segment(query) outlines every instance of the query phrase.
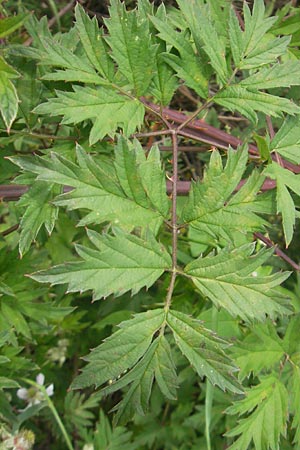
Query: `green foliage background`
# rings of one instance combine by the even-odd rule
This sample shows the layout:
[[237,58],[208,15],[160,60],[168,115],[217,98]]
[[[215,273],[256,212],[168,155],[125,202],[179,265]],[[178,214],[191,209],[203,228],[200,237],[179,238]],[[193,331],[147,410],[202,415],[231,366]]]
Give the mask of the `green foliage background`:
[[[299,277],[299,219],[300,9],[293,3],[255,1],[251,4],[231,1],[178,0],[174,2],[122,2],[115,0],[97,6],[91,1],[58,5],[52,1],[40,7],[32,1],[0,1],[0,145],[1,149],[0,300],[0,450],[13,448],[12,439],[27,439],[29,449],[177,449],[286,450],[300,448]],[[54,385],[54,396],[33,381],[43,372],[46,386]],[[188,196],[179,196],[183,181],[190,182]],[[27,385],[27,404],[17,394]]]

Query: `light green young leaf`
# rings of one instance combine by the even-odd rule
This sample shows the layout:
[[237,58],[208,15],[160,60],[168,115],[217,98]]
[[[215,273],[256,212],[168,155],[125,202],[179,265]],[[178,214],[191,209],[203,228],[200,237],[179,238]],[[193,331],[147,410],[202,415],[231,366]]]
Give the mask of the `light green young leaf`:
[[280,450],[280,436],[286,436],[286,425],[288,410],[288,403],[287,399],[288,393],[283,383],[274,376],[270,375],[262,380],[260,384],[251,389],[247,390],[245,398],[237,402],[225,411],[229,414],[238,414],[240,415],[248,413],[248,416],[240,421],[238,425],[230,431],[226,433],[226,437],[231,437],[240,436],[229,448],[229,450],[247,450],[252,442],[256,450]]
[[196,54],[191,43],[184,37],[184,33],[175,31],[168,22],[157,17],[151,17],[151,20],[159,32],[158,36],[159,38],[175,48],[178,52],[179,56],[172,53],[166,53],[162,55],[167,63],[169,64],[176,73],[176,76],[184,81],[187,86],[191,88],[202,98],[207,98],[208,94],[208,83],[207,70],[203,68],[205,67],[203,58]]
[[184,271],[188,277],[190,277],[203,296],[207,296],[217,307],[224,307],[232,316],[238,316],[245,321],[254,320],[263,321],[268,314],[271,318],[283,314],[287,314],[290,312],[287,300],[279,293],[274,288],[279,285],[289,276],[289,272],[278,273],[268,276],[258,276],[254,275],[256,269],[266,262],[272,253],[272,250],[262,250],[253,256],[254,244],[248,244],[231,251],[226,248],[216,255],[210,255],[204,258],[200,257],[189,264],[185,267]]
[[154,208],[158,210],[163,217],[167,218],[170,209],[169,200],[166,194],[166,187],[165,174],[161,166],[160,150],[159,150],[158,146],[153,146],[148,154],[146,159],[144,150],[136,143],[136,149],[140,148],[139,155],[138,173],[140,175],[143,187],[148,197]]
[[[242,338],[242,332],[240,327],[240,323],[239,319],[232,317],[225,309],[217,310],[213,307],[201,312],[197,318],[203,322],[203,326],[209,329],[213,329],[220,337],[225,339],[236,340]],[[216,316],[217,320],[214,320]]]
[[60,115],[64,116],[62,123],[69,124],[75,124],[83,121],[89,119],[94,123],[90,133],[90,143],[91,145],[102,139],[106,135],[114,135],[118,127],[122,128],[126,136],[135,132],[137,128],[142,125],[144,117],[144,106],[137,100],[120,95],[112,89],[100,87],[95,89],[89,87],[73,86],[73,92],[56,91],[57,97],[51,99],[46,103],[41,104],[33,111],[38,114],[44,114],[53,116]]
[[300,315],[299,313],[292,316],[289,321],[285,334],[283,341],[283,342],[285,353],[290,357],[288,358],[293,359],[293,356],[298,356],[298,352],[300,355],[300,342],[298,338],[300,325]]
[[181,217],[184,223],[189,223],[193,230],[203,239],[213,239],[218,240],[223,239],[228,242],[234,242],[234,238],[238,235],[246,236],[248,232],[251,233],[251,241],[253,232],[263,228],[265,221],[256,214],[255,215],[257,194],[264,180],[264,176],[254,171],[243,187],[234,196],[233,192],[240,181],[245,170],[248,159],[248,150],[246,146],[236,151],[229,149],[227,163],[223,169],[222,159],[218,151],[214,151],[211,156],[209,166],[205,173],[203,180],[192,184],[188,199],[182,211]]
[[90,62],[101,75],[102,77],[111,81],[114,76],[114,65],[112,60],[109,55],[107,45],[104,40],[103,35],[103,31],[99,28],[96,16],[92,19],[86,14],[82,6],[77,2],[75,9],[76,26],[78,30],[81,42],[88,58]]
[[277,188],[277,212],[282,214],[283,227],[286,244],[287,247],[290,243],[293,237],[296,215],[296,211],[293,199],[287,187],[299,196],[300,196],[300,175],[297,175],[274,162],[268,166],[265,172],[265,175],[276,180]]
[[202,48],[209,57],[210,63],[216,72],[222,84],[225,84],[228,80],[230,76],[230,71],[227,65],[226,56],[226,41],[218,32],[212,20],[207,7],[199,2],[187,2],[183,0],[176,0],[191,30],[194,41],[197,48],[198,49]]
[[157,148],[153,148],[146,159],[144,152],[137,142],[131,150],[126,140],[121,136],[115,149],[116,160],[114,165],[103,159],[98,163],[79,146],[77,146],[77,155],[78,165],[56,154],[52,154],[50,161],[44,158],[13,158],[12,160],[24,170],[38,174],[38,179],[52,183],[56,183],[73,187],[75,189],[60,196],[54,201],[57,206],[67,206],[70,210],[80,208],[91,211],[78,224],[83,225],[94,223],[102,223],[108,221],[120,227],[131,230],[135,227],[149,227],[155,230],[161,223],[164,217],[168,218],[169,206],[169,200],[166,194],[166,186]]
[[109,35],[106,39],[112,50],[112,57],[118,65],[119,70],[128,80],[134,90],[137,97],[144,95],[147,91],[152,80],[155,66],[155,58],[157,47],[152,44],[151,36],[149,32],[149,24],[148,19],[138,20],[138,14],[136,10],[127,12],[124,4],[117,0],[111,0],[110,13],[110,18],[105,20],[105,24],[109,30]]
[[162,325],[164,318],[164,311],[160,308],[142,313],[136,314],[133,319],[120,323],[120,329],[109,337],[100,345],[91,351],[89,356],[84,359],[90,363],[83,369],[82,374],[77,377],[73,382],[71,388],[76,389],[94,385],[97,387],[102,385],[110,380],[115,380],[126,371],[131,368],[143,357],[150,345],[154,334]]
[[240,84],[236,84],[228,87],[215,95],[214,100],[216,103],[225,107],[232,111],[237,111],[239,112],[251,121],[255,123],[257,122],[257,116],[256,111],[276,117],[282,116],[283,111],[291,115],[300,113],[300,108],[288,99],[279,97],[247,88],[244,87]]
[[53,193],[53,185],[40,181],[36,181],[27,193],[23,195],[18,203],[18,206],[27,208],[21,220],[20,225],[21,230],[19,244],[19,251],[21,256],[28,251],[32,242],[36,237],[40,229],[44,225],[48,234],[52,233],[58,214],[58,209],[54,204],[50,203],[54,196]]
[[272,66],[273,67],[264,68],[244,79],[240,83],[241,86],[245,86],[250,88],[251,90],[256,89],[270,89],[280,87],[289,87],[293,85],[300,85],[300,61],[287,61],[280,64],[278,63]]
[[271,142],[270,147],[270,151],[275,151],[279,153],[285,158],[296,164],[300,164],[300,140],[299,127],[300,123],[299,116],[292,117],[288,116],[283,123],[281,127],[275,135]]
[[93,290],[93,300],[104,298],[111,294],[118,296],[131,290],[134,295],[144,286],[148,288],[161,276],[163,272],[171,268],[171,258],[163,246],[157,242],[153,236],[149,233],[146,240],[118,231],[116,236],[102,235],[88,229],[88,237],[96,248],[94,249],[78,245],[76,247],[77,252],[81,258],[81,261],[72,262],[57,266],[45,271],[37,272],[30,277],[40,282],[55,284],[68,284],[68,292]]
[[269,144],[269,137],[264,137],[254,133],[253,135],[253,139],[255,140],[259,153],[260,157],[262,160],[270,162],[271,160]]
[[[15,119],[17,114],[19,100],[17,92],[15,86],[10,79],[19,77],[19,74],[11,66],[7,64],[5,60],[0,56],[0,112],[9,133],[11,126]],[[0,22],[1,25],[1,19]]]
[[228,346],[227,342],[219,338],[212,332],[203,327],[200,321],[178,311],[168,311],[167,320],[167,324],[171,329],[175,339],[176,343],[200,377],[206,376],[213,385],[217,385],[223,390],[228,390],[237,393],[242,393],[243,391],[241,386],[236,379],[233,374],[237,369],[229,358],[225,354],[224,349]]
[[133,450],[139,447],[131,439],[132,431],[128,431],[125,427],[117,426],[112,428],[107,417],[104,414],[102,410],[100,412],[100,419],[95,431],[94,436],[93,446],[94,450]]
[[251,373],[255,376],[264,370],[271,370],[275,364],[278,365],[283,357],[284,353],[283,343],[279,337],[271,321],[266,322],[268,323],[256,325],[241,343],[233,347],[233,355],[236,365],[240,368],[239,377],[242,380]]
[[66,394],[64,398],[64,418],[66,422],[68,422],[69,426],[75,426],[79,433],[85,429],[90,428],[94,425],[95,417],[95,412],[99,406],[99,400],[101,400],[101,394],[98,392],[87,395],[84,393],[82,393],[69,390]]
[[9,327],[13,327],[16,332],[21,334],[28,339],[32,338],[31,337],[31,332],[30,328],[21,311],[20,310],[20,306],[18,303],[17,299],[13,298],[6,299],[6,300],[1,302],[1,306],[0,313],[2,318]]
[[14,16],[6,18],[1,18],[0,21],[0,37],[1,39],[7,36],[15,31],[23,25],[26,20],[30,17],[30,13],[25,13],[21,14],[18,14]]
[[162,106],[167,106],[170,102],[176,89],[178,86],[178,81],[175,76],[175,72],[171,67],[165,60],[164,56],[164,52],[166,49],[165,43],[160,42],[158,51],[156,55],[156,70],[151,84],[149,88],[152,95],[159,101]]

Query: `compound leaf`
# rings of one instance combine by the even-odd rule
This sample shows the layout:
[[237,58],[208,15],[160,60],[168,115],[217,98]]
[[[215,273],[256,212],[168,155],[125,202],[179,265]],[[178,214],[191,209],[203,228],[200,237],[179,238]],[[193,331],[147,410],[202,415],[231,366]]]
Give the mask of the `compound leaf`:
[[18,203],[18,206],[27,208],[22,218],[20,224],[21,230],[19,244],[19,250],[21,256],[28,251],[32,242],[36,237],[40,229],[44,225],[48,234],[52,233],[58,214],[58,209],[54,204],[50,203],[54,196],[53,191],[53,186],[41,181],[37,181],[32,186],[28,192],[24,194]]
[[99,422],[96,427],[94,435],[93,448],[96,450],[133,450],[137,448],[139,444],[137,444],[131,440],[132,438],[132,431],[128,431],[125,427],[117,426],[112,428],[107,417],[104,414],[102,410],[100,412],[100,418]]
[[156,70],[151,84],[149,88],[152,95],[164,106],[169,104],[172,98],[174,93],[178,86],[178,81],[175,75],[175,70],[172,69],[171,65],[167,64],[164,52],[166,46],[164,42],[161,41],[159,45],[159,51],[156,55]]
[[170,400],[176,400],[176,391],[178,386],[178,382],[170,347],[164,336],[160,336],[153,342],[141,360],[136,364],[134,368],[117,380],[101,391],[103,395],[108,394],[125,387],[129,384],[131,385],[123,400],[113,409],[118,411],[115,418],[116,422],[120,421],[123,423],[127,422],[133,416],[135,412],[144,416],[148,409],[152,386],[155,379],[162,393]]
[[242,188],[233,196],[233,192],[238,185],[246,168],[248,157],[248,151],[246,146],[236,151],[229,149],[227,163],[223,169],[222,159],[218,151],[214,151],[211,156],[209,166],[205,173],[203,180],[192,184],[188,200],[185,204],[181,216],[183,221],[190,224],[195,236],[200,235],[202,240],[212,238],[216,240],[225,239],[225,242],[234,242],[234,238],[238,235],[245,236],[251,232],[251,241],[253,232],[263,228],[265,221],[256,214],[255,215],[257,194],[264,180],[260,173],[254,171]]
[[242,380],[252,372],[254,376],[258,375],[262,370],[271,370],[275,364],[278,364],[284,355],[284,350],[283,343],[277,334],[273,324],[269,321],[264,324],[258,324],[252,328],[250,333],[240,344],[235,346],[233,349],[234,360],[239,368],[240,368],[239,377]]
[[39,282],[57,284],[68,284],[68,292],[93,290],[93,299],[96,300],[114,293],[117,296],[131,290],[133,294],[138,292],[144,286],[149,287],[161,276],[163,272],[171,267],[171,258],[163,246],[157,242],[149,232],[146,240],[133,235],[126,234],[120,231],[116,232],[116,236],[100,235],[94,231],[88,230],[88,236],[96,249],[85,247],[81,245],[76,246],[77,253],[81,256],[81,261],[72,262],[56,266],[48,270],[35,273],[31,277]]
[[238,394],[242,392],[242,388],[232,373],[238,369],[233,364],[229,357],[226,356],[224,350],[228,345],[225,341],[219,338],[213,333],[205,328],[200,321],[178,311],[173,310],[168,312],[167,319],[167,324],[171,329],[177,344],[181,351],[186,357],[200,377],[206,376],[213,385],[218,385],[223,391],[227,389]]
[[76,389],[94,385],[98,387],[111,380],[111,383],[129,369],[131,369],[145,354],[149,348],[154,334],[162,325],[164,318],[164,311],[161,309],[157,309],[137,314],[131,319],[123,322],[119,325],[120,329],[109,337],[101,344],[92,351],[89,356],[84,358],[89,364],[83,370],[82,374],[77,377],[73,382],[71,388]]
[[241,30],[239,23],[234,10],[231,11],[229,22],[229,38],[232,55],[236,68],[241,69],[250,69],[259,67],[273,62],[286,51],[287,46],[290,41],[290,36],[275,38],[270,34],[267,33],[277,19],[276,17],[265,17],[265,8],[263,0],[256,0],[253,5],[252,14],[247,4],[244,2],[243,6],[244,20],[244,31]]
[[253,256],[254,244],[247,244],[231,251],[227,248],[222,249],[218,255],[210,255],[204,258],[200,257],[187,265],[184,270],[187,276],[191,277],[194,283],[203,295],[208,297],[218,307],[224,307],[232,316],[238,316],[246,321],[253,320],[263,321],[267,315],[274,317],[279,314],[288,314],[289,310],[287,300],[279,293],[274,288],[279,285],[289,276],[289,272],[277,273],[267,276],[260,276],[254,271],[266,261],[272,253],[272,250],[262,250]]
[[215,95],[214,100],[217,103],[227,108],[232,111],[237,111],[239,112],[253,122],[257,122],[257,116],[256,111],[276,117],[281,116],[283,112],[285,112],[292,115],[300,113],[300,108],[288,99],[279,97],[242,86],[241,84],[237,84],[228,87]]
[[270,151],[275,151],[281,154],[285,158],[296,164],[300,164],[300,147],[299,124],[299,116],[288,116],[285,120],[282,125],[278,131],[275,135],[270,144]]
[[288,189],[288,188],[300,196],[300,175],[297,175],[274,162],[266,168],[265,174],[271,178],[276,180],[277,188],[277,212],[282,214],[283,227],[286,244],[287,247],[291,241],[293,236],[296,217],[296,211],[293,199]]
[[185,84],[196,92],[201,98],[207,98],[208,94],[208,80],[206,71],[203,70],[204,64],[203,58],[196,55],[192,45],[184,36],[184,33],[175,31],[171,25],[166,20],[162,20],[157,17],[151,17],[151,19],[156,28],[159,32],[158,37],[177,50],[178,54],[170,53],[166,53],[162,55],[167,63],[170,65],[175,72],[178,78],[184,80]]
[[112,80],[114,76],[114,64],[108,53],[107,45],[104,40],[103,35],[103,31],[99,28],[96,16],[92,19],[86,14],[82,6],[77,2],[75,9],[76,26],[78,30],[81,42],[88,58],[90,62],[101,75],[105,79]]
[[183,13],[190,28],[197,48],[202,48],[208,56],[212,67],[214,68],[222,84],[225,84],[228,80],[230,75],[230,71],[227,65],[226,56],[226,41],[219,33],[211,18],[208,9],[198,2],[187,2],[183,0],[177,0],[180,8]]
[[260,384],[246,391],[246,397],[225,410],[229,414],[238,414],[240,415],[248,413],[248,416],[240,421],[238,425],[230,431],[226,433],[226,436],[233,437],[240,435],[238,439],[228,448],[231,450],[247,450],[253,441],[256,450],[279,450],[279,446],[280,436],[286,436],[286,424],[288,409],[288,393],[283,383],[275,377],[271,375],[262,380]]
[[75,189],[56,198],[55,205],[66,206],[70,209],[82,208],[91,211],[78,224],[83,225],[110,221],[116,225],[130,230],[138,226],[143,227],[147,226],[155,229],[162,221],[162,217],[168,217],[169,201],[166,194],[166,188],[164,174],[162,170],[157,147],[153,148],[147,158],[137,141],[132,149],[123,137],[120,137],[115,148],[116,159],[115,164],[108,164],[106,160],[102,160],[98,163],[79,146],[77,146],[78,165],[55,153],[51,154],[51,160],[43,158],[15,158],[11,160],[25,170],[38,174],[38,179],[52,183],[56,183],[73,187]]
[[112,57],[118,65],[119,70],[129,81],[138,97],[145,94],[152,80],[155,66],[155,57],[157,49],[156,45],[152,44],[151,36],[149,32],[149,22],[144,16],[143,20],[138,20],[138,15],[136,10],[126,12],[125,5],[118,0],[112,0],[110,8],[110,18],[104,21],[109,31],[109,35],[106,39],[112,50]]
[[73,88],[74,92],[56,91],[57,97],[49,99],[47,103],[42,103],[33,110],[38,114],[45,114],[53,116],[60,115],[64,116],[62,123],[69,124],[76,124],[88,119],[93,122],[89,140],[91,145],[102,139],[106,134],[114,135],[118,127],[121,127],[127,136],[135,132],[136,128],[140,126],[143,122],[144,116],[144,106],[138,100],[129,98],[116,93],[113,89],[100,87],[96,89],[89,87],[78,86],[74,85]]
[[264,68],[244,79],[240,83],[241,86],[248,86],[251,90],[256,89],[270,89],[280,87],[289,87],[293,85],[299,85],[300,83],[299,74],[300,76],[300,61],[287,61],[281,64],[278,63],[272,66],[273,67]]

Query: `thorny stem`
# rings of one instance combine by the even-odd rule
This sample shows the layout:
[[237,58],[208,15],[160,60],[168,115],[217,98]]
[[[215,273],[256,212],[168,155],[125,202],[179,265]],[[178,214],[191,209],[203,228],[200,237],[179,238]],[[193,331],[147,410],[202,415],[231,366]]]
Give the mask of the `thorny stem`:
[[[173,169],[172,178],[172,212],[171,217],[172,239],[172,270],[170,283],[166,297],[164,309],[166,314],[167,314],[170,308],[173,293],[177,274],[177,242],[178,238],[177,211],[177,193],[178,171],[178,138],[176,130],[172,130],[171,136],[172,138],[172,165]],[[160,334],[163,335],[165,327],[165,322],[161,329]]]
[[300,266],[287,255],[280,249],[268,238],[262,234],[257,232],[253,234],[255,237],[266,244],[269,248],[274,248],[275,246],[274,252],[276,255],[288,263],[292,267],[297,271],[300,271]]
[[172,130],[172,126],[168,120],[163,116],[162,112],[162,108],[161,107],[159,112],[155,108],[151,108],[153,107],[141,97],[139,100],[141,101],[141,102],[145,107],[147,109],[153,113],[155,115],[160,118],[161,121],[163,122],[167,129],[171,131]]
[[134,137],[140,138],[138,137],[146,137],[157,136],[168,135],[172,134],[172,130],[168,130],[170,129],[166,130],[162,130],[149,132],[143,133],[136,133],[135,132]]
[[182,123],[177,127],[177,131],[179,131],[183,128],[185,127],[198,116],[198,114],[207,108],[212,101],[213,101],[213,97],[212,97],[209,99],[200,107],[190,116]]

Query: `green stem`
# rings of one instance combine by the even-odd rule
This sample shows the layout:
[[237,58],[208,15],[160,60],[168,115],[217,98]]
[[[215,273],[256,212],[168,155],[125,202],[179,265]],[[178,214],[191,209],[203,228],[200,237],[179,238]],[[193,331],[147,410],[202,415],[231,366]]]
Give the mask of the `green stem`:
[[[212,416],[212,411],[214,392],[215,388],[207,378],[206,382],[206,386],[205,407],[205,435],[207,447],[207,450],[211,450],[212,449],[211,444],[211,440],[210,431]],[[218,322],[217,309],[213,306],[212,307],[212,330],[217,332]]]
[[210,382],[208,379],[206,382],[206,386],[205,407],[205,435],[207,447],[207,450],[211,450],[211,446],[210,429],[212,413],[212,408],[214,391],[214,387]]
[[52,10],[53,14],[55,18],[55,20],[57,24],[58,30],[61,31],[61,24],[59,15],[57,7],[55,2],[53,1],[55,0],[48,0],[49,5]]
[[[26,136],[39,139],[61,140],[76,141],[76,137],[68,136],[62,136],[43,134],[28,131],[10,130],[10,134],[16,134],[22,136]],[[6,133],[8,132],[4,129],[0,129],[0,132]]]
[[62,421],[61,420],[59,415],[53,403],[48,395],[45,387],[33,381],[28,379],[24,379],[26,382],[42,392],[46,402],[54,417],[60,429],[69,450],[74,450],[74,448],[71,442],[70,438]]

